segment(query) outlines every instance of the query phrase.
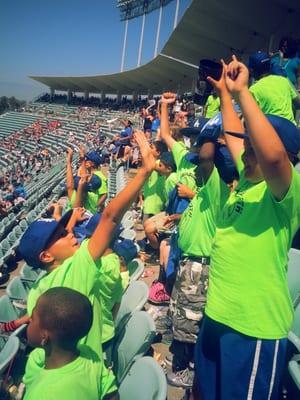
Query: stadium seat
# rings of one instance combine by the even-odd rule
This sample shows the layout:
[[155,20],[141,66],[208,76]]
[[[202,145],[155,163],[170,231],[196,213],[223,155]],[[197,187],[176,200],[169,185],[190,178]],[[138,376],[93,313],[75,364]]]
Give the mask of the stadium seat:
[[23,232],[27,229],[28,225],[28,221],[27,223],[26,219],[23,219],[21,220],[19,225]]
[[167,397],[167,384],[165,375],[162,369],[154,359],[150,357],[142,357],[134,363],[126,375],[119,388],[120,400],[132,400],[136,399],[141,400],[165,400]]
[[17,336],[10,336],[6,341],[3,348],[1,349],[0,354],[0,376],[1,376],[7,367],[14,358],[19,350],[20,342]]
[[294,345],[299,353],[300,353],[300,302],[295,309],[294,320],[292,326],[288,335],[288,338],[290,342]]
[[300,250],[295,249],[291,248],[288,254],[289,261],[288,262],[288,270],[287,272],[288,284],[291,296],[292,301],[295,307],[300,300]]
[[115,319],[115,323],[116,331],[120,330],[124,324],[128,319],[133,312],[141,310],[147,301],[148,297],[148,293],[149,291],[147,286],[145,282],[141,281],[133,281],[128,287],[124,293],[121,302],[120,307],[117,314]]
[[22,280],[30,281],[34,282],[36,281],[38,277],[38,273],[36,271],[26,264],[24,264],[20,272],[21,281]]
[[13,300],[24,302],[26,302],[28,295],[28,289],[27,291],[19,276],[15,276],[8,284],[6,290],[7,295]]
[[134,361],[144,355],[149,349],[156,334],[155,324],[151,316],[146,311],[136,311],[131,316],[131,317],[124,326],[115,339],[112,356],[113,366],[113,370],[117,380],[118,384],[120,384],[124,378],[126,373]]
[[144,263],[139,259],[135,259],[128,263],[127,268],[129,272],[130,282],[137,281],[143,273],[144,271]]
[[136,238],[136,232],[132,229],[130,229],[124,226],[122,222],[122,225],[125,229],[121,232],[119,236],[124,239],[135,240]]
[[[18,318],[22,314],[24,314],[24,310],[22,313],[18,313],[15,308],[12,304],[11,299],[6,295],[4,295],[0,297],[0,322],[9,322]],[[22,325],[14,331],[11,335],[17,335],[23,331],[26,327],[26,325]]]
[[8,258],[10,256],[14,253],[10,243],[9,243],[8,239],[4,239],[1,243],[0,245],[5,258]]

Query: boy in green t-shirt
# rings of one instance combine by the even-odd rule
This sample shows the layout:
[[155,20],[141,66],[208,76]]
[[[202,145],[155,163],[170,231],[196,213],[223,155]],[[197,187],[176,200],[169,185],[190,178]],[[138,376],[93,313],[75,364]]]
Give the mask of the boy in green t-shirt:
[[[73,150],[69,148],[67,155],[67,189],[69,201],[71,208],[82,207],[94,214],[98,211],[102,211],[107,195],[107,179],[106,177],[99,168],[102,160],[99,154],[95,151],[91,151],[85,155],[81,149],[81,165],[78,174],[74,180],[72,168],[72,162]],[[81,185],[79,185],[80,177],[85,177],[84,181],[81,180]]]
[[78,344],[79,340],[86,335],[92,326],[93,314],[92,306],[87,297],[72,289],[61,287],[56,287],[47,290],[39,298],[33,311],[27,330],[28,345],[37,348],[32,351],[27,362],[25,374],[23,380],[26,389],[24,400],[43,400],[62,399],[66,400],[87,399],[91,400],[106,399],[118,399],[117,389],[112,381],[107,387],[103,387],[103,364],[99,356],[87,346]]
[[[164,210],[166,201],[164,193],[165,176],[160,175],[156,170],[152,172],[149,178],[145,183],[143,187],[143,198],[142,202],[143,204],[142,208],[143,212],[143,223],[148,219],[153,216]],[[167,147],[165,143],[158,140],[153,142],[150,147],[154,156],[157,161],[162,153],[167,151]]]
[[252,95],[256,101],[263,113],[268,114],[277,115],[287,119],[296,124],[293,107],[297,106],[299,108],[300,104],[300,99],[296,90],[291,83],[286,77],[271,74],[270,70],[271,68],[271,61],[267,53],[259,51],[253,54],[249,58],[249,67],[256,81],[249,89]]
[[89,345],[101,358],[102,354],[101,344],[102,340],[101,299],[99,276],[99,271],[101,267],[101,258],[108,247],[115,228],[120,222],[124,214],[137,195],[142,186],[151,173],[155,166],[155,160],[142,131],[135,134],[141,152],[142,165],[133,179],[109,204],[102,213],[102,217],[90,239],[83,242],[80,247],[72,232],[67,232],[65,228],[70,217],[70,213],[66,214],[59,222],[45,219],[39,220],[32,223],[21,238],[19,249],[20,253],[28,264],[34,268],[43,268],[48,273],[40,279],[31,289],[28,296],[27,310],[30,317],[40,295],[51,287],[62,286],[74,289],[87,296],[92,303],[94,316],[92,326],[89,332],[80,342]]
[[[237,187],[233,190],[218,217],[216,231],[212,249],[208,292],[204,318],[195,351],[196,385],[203,399],[279,399],[281,378],[285,363],[287,336],[293,320],[293,308],[287,282],[287,256],[294,235],[300,225],[300,178],[289,161],[296,162],[300,148],[299,133],[296,127],[290,121],[274,115],[266,117],[259,108],[248,89],[248,68],[234,57],[228,66],[223,61],[223,74],[219,81],[208,78],[220,95],[222,115],[226,142],[239,172],[240,179]],[[244,128],[232,105],[231,93],[238,102],[241,108],[248,134],[243,136]],[[239,137],[244,137],[244,143]]]
[[[178,181],[178,177],[176,173],[176,166],[171,152],[165,152],[161,154],[158,165],[157,164],[155,168],[158,173],[162,176],[166,177],[164,187],[164,196],[167,200],[171,190],[175,187]],[[160,233],[164,232],[167,228],[165,224],[169,218],[164,210],[145,221],[144,226],[145,233],[150,245],[154,249],[159,249],[160,241]]]
[[207,118],[211,118],[218,114],[220,110],[220,100],[216,92],[213,90],[211,94],[208,97],[206,103],[204,107],[204,116]]

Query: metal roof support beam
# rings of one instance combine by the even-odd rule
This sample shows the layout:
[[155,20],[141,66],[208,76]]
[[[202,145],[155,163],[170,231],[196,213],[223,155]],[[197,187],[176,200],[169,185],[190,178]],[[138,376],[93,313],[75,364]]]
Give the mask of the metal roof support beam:
[[178,22],[179,6],[179,0],[176,0],[176,7],[174,19],[173,30],[176,28]]
[[160,33],[161,23],[162,15],[162,11],[163,7],[162,6],[162,1],[160,7],[159,12],[159,16],[157,29],[156,36],[155,48],[154,55],[154,59],[157,56],[158,52],[159,39]]
[[126,49],[127,40],[128,26],[128,19],[126,19],[125,24],[125,29],[124,38],[122,54],[121,67],[120,73],[121,72],[125,71],[124,70],[125,57]]
[[145,18],[146,16],[145,11],[142,18],[142,24],[140,40],[139,47],[138,59],[137,66],[138,68],[141,64],[142,49],[143,43],[144,32],[145,22]]

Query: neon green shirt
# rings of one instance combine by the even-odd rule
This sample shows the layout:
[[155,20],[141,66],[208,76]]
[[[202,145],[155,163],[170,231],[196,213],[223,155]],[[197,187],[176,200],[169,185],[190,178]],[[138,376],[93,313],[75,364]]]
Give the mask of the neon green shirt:
[[102,343],[104,343],[111,339],[114,335],[115,331],[114,326],[114,321],[112,313],[112,309],[116,303],[120,303],[122,298],[123,292],[122,280],[120,272],[120,260],[116,253],[112,253],[105,256],[101,257],[101,267],[99,271],[99,277],[100,291],[102,310]]
[[265,339],[278,339],[287,337],[293,318],[293,308],[287,282],[287,255],[294,235],[300,225],[300,204],[299,200],[300,186],[300,175],[293,169],[292,181],[288,192],[283,200],[276,201],[264,181],[254,185],[245,179],[242,160],[237,167],[240,173],[240,181],[237,187],[230,195],[218,219],[215,240],[213,245],[206,313],[209,317],[234,329],[239,332],[253,337]]
[[287,119],[296,124],[295,117],[294,119],[292,101],[299,96],[298,95],[295,89],[286,77],[274,75],[269,75],[260,79],[250,87],[250,91],[261,109],[263,113],[276,115]]
[[198,188],[197,193],[190,203],[188,207],[184,212],[181,217],[179,225],[179,233],[178,244],[180,248],[185,256],[210,256],[211,253],[212,241],[214,237],[216,228],[216,217],[221,208],[224,204],[229,192],[229,190],[225,183],[220,179],[217,169],[214,168],[208,180],[204,186]]
[[153,171],[150,176],[145,183],[143,187],[144,200],[143,209],[144,214],[156,214],[163,210],[165,205],[166,200],[164,192],[164,188],[166,177],[159,175],[157,171]]
[[27,311],[30,316],[40,295],[50,288],[57,287],[67,287],[78,291],[89,298],[93,308],[93,323],[88,335],[80,340],[80,344],[86,344],[102,358],[102,329],[101,306],[100,294],[99,273],[99,269],[101,266],[101,260],[95,263],[88,250],[88,240],[85,240],[73,256],[66,259],[63,263],[48,274],[44,276],[30,289],[27,302]]
[[197,187],[195,179],[195,172],[196,165],[193,164],[185,159],[185,155],[189,152],[188,151],[183,142],[175,142],[172,148],[172,152],[174,159],[177,168],[178,182],[183,184],[187,186],[194,191],[196,191]]
[[26,389],[24,400],[56,400],[60,399],[67,400],[97,400],[102,399],[107,394],[116,391],[115,380],[112,373],[107,370],[97,355],[87,346],[79,345],[80,355],[74,361],[56,369],[45,369],[45,355],[44,350],[39,348],[32,351],[27,361],[25,373],[23,379]]
[[171,190],[175,188],[175,187],[178,182],[178,177],[177,173],[173,172],[167,177],[165,181],[164,194],[167,200],[168,198],[168,196]]
[[212,95],[210,95],[207,100],[205,107],[207,107],[207,109],[205,117],[207,118],[211,118],[215,116],[220,110],[220,99],[219,97],[215,97]]
[[[98,176],[101,180],[101,184],[100,188],[95,191],[91,192],[91,191],[87,192],[86,195],[84,203],[84,208],[89,211],[93,214],[97,213],[98,209],[98,204],[99,200],[102,195],[107,193],[107,179],[104,174],[100,171],[94,171],[93,174]],[[69,203],[69,208],[73,208],[76,196],[76,192],[74,189],[72,196],[72,197]]]

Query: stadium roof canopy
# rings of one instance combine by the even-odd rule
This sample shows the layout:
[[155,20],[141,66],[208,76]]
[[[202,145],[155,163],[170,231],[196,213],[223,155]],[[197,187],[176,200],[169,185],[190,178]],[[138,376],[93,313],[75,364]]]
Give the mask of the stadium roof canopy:
[[92,76],[63,77],[31,76],[31,78],[55,90],[96,93],[117,93],[130,94],[134,92],[138,94],[159,93],[168,89],[190,92],[197,76],[197,68],[200,59],[205,58],[217,60],[222,57],[229,60],[231,54],[234,53],[246,60],[250,52],[261,50],[275,50],[280,38],[285,35],[299,38],[300,4],[300,0],[208,0],[193,0],[159,55],[148,63],[140,67],[120,73]]

